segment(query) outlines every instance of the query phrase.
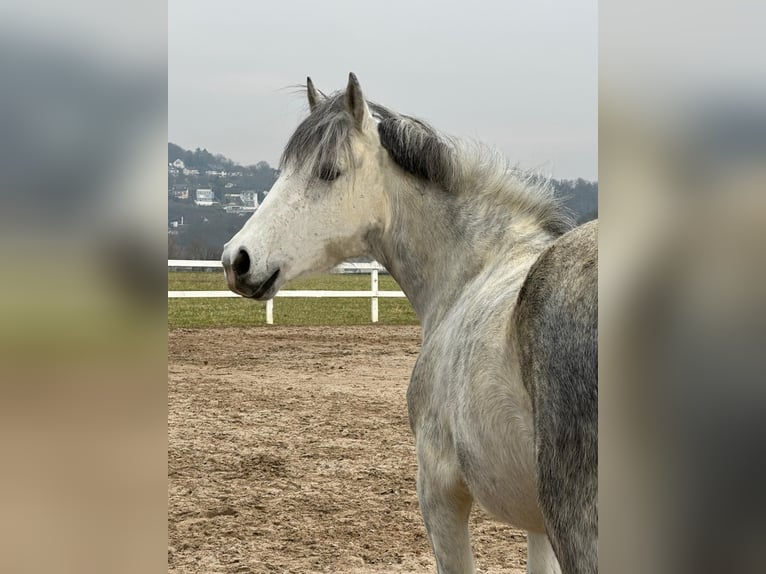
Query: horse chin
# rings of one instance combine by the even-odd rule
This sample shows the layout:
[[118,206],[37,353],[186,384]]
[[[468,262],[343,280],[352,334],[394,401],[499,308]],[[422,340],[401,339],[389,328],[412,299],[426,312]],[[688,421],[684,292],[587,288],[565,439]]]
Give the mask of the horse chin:
[[273,298],[279,289],[282,283],[280,280],[282,277],[281,269],[277,268],[266,280],[259,284],[251,287],[244,291],[241,288],[237,290],[242,296],[260,301],[265,301]]
[[255,296],[250,296],[249,298],[260,302],[264,302],[269,300],[273,298],[277,293],[278,289],[274,288],[261,295]]
[[250,296],[251,299],[258,301],[266,301],[271,299],[275,296],[279,289],[279,286],[274,285],[265,291],[257,293]]

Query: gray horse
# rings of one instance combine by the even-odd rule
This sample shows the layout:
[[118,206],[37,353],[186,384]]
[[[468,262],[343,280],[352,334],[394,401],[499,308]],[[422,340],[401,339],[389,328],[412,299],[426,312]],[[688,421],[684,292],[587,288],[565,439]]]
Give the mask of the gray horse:
[[282,158],[280,175],[261,207],[225,247],[222,259],[229,288],[246,297],[269,300],[284,283],[302,274],[327,269],[353,256],[372,255],[386,267],[414,306],[423,327],[422,350],[413,371],[407,397],[418,462],[417,488],[421,510],[440,573],[474,572],[467,519],[475,500],[497,518],[528,532],[528,572],[593,573],[597,565],[597,223],[575,228],[547,188],[535,184],[511,168],[497,153],[445,137],[426,124],[365,100],[356,77],[351,73],[346,90],[326,97],[307,82],[310,113],[289,139]]

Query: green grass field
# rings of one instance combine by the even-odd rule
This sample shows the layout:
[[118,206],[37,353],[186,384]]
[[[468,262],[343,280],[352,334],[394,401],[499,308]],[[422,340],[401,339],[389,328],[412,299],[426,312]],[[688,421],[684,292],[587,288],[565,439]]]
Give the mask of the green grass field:
[[[168,299],[168,328],[196,328],[238,326],[266,326],[265,304],[242,298],[211,298],[207,299]],[[347,325],[370,324],[370,298],[275,298],[274,303],[274,325]],[[325,274],[296,280],[283,287],[294,290],[370,290],[370,275],[341,275]],[[168,275],[168,290],[228,290],[221,272],[200,272],[170,271]],[[379,299],[379,324],[417,324],[418,320],[409,302],[404,298]],[[379,286],[381,291],[401,290],[392,277],[380,274]]]

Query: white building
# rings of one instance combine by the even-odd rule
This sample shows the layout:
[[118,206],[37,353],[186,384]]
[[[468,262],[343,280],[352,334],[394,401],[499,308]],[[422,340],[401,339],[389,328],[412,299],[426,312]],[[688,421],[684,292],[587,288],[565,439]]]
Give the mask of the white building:
[[174,184],[172,191],[172,196],[180,200],[189,200],[189,191],[188,187],[178,184]]
[[194,203],[198,206],[211,206],[215,201],[213,190],[209,188],[198,188],[195,193],[195,198]]
[[179,158],[172,162],[172,166],[178,169],[182,170],[186,167],[185,166],[184,162]]
[[256,191],[242,191],[240,195],[241,195],[242,204],[247,207],[254,208],[258,208],[258,195]]

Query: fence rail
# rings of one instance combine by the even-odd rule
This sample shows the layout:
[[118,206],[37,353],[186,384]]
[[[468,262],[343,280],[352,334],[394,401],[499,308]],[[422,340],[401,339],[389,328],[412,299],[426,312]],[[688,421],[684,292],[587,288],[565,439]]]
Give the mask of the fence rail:
[[[371,321],[376,324],[379,319],[379,313],[378,302],[379,298],[403,298],[407,296],[401,291],[379,291],[379,272],[386,270],[377,262],[345,262],[333,268],[331,272],[340,274],[369,273],[371,277],[371,289],[367,291],[299,290],[281,290],[274,296],[281,298],[287,297],[322,298],[371,298]],[[168,298],[224,298],[241,296],[230,291],[218,291],[200,290],[198,291],[168,291]],[[214,260],[168,260],[168,268],[204,268],[222,268],[221,262]],[[266,301],[266,322],[271,325],[274,321],[273,316],[274,298]]]

